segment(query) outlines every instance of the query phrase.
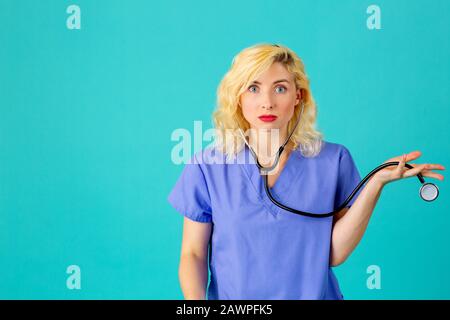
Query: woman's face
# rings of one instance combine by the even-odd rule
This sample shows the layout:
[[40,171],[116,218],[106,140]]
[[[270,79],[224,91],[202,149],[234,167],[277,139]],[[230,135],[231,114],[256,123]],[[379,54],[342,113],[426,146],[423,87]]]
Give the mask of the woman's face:
[[[250,84],[246,91],[241,95],[240,99],[243,115],[253,129],[279,129],[283,132],[292,116],[296,105],[300,102],[301,96],[301,90],[296,88],[293,76],[282,63],[276,62],[265,72],[257,79]],[[272,115],[274,119],[261,117],[265,115]]]

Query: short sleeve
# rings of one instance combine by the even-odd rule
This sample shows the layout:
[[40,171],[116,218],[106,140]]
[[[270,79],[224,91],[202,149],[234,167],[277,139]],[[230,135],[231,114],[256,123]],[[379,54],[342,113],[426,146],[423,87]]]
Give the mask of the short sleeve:
[[[359,172],[353,159],[350,153],[347,148],[343,147],[340,157],[338,179],[335,198],[335,207],[336,209],[344,203],[344,202],[357,186],[360,183],[361,179]],[[355,195],[345,207],[350,207],[354,203],[361,192],[362,188],[361,187]]]
[[208,188],[202,169],[196,160],[195,154],[190,163],[186,164],[181,174],[174,187],[167,198],[169,203],[180,213],[193,221],[202,222],[212,222],[212,213]]

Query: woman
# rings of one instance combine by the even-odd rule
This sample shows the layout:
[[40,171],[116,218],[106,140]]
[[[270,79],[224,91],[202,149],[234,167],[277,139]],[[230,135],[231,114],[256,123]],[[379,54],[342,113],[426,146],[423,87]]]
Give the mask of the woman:
[[[216,145],[195,154],[185,168],[167,200],[184,216],[183,236],[179,272],[181,288],[186,299],[228,299],[343,299],[337,280],[331,268],[344,262],[362,238],[383,186],[392,181],[420,174],[442,180],[443,176],[430,170],[445,168],[436,164],[410,164],[415,168],[407,170],[404,163],[419,158],[419,151],[387,160],[400,162],[397,167],[388,167],[376,173],[345,207],[334,217],[314,218],[297,215],[279,208],[270,201],[265,193],[262,177],[251,155],[249,147],[255,151],[261,164],[268,167],[274,163],[273,155],[293,131],[277,166],[268,176],[268,183],[274,197],[286,205],[304,211],[316,213],[330,212],[341,205],[359,183],[361,178],[350,153],[343,145],[322,140],[322,134],[315,130],[316,108],[302,61],[293,51],[283,46],[260,44],[245,49],[234,58],[231,68],[222,80],[218,89],[218,107],[214,114],[216,133]],[[211,276],[207,294],[208,266]]]

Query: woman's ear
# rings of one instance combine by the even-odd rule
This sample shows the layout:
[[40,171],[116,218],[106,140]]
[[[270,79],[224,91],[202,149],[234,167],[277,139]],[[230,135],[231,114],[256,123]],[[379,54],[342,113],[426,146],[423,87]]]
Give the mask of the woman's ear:
[[302,89],[300,88],[298,89],[297,90],[297,101],[296,105],[299,105],[302,100],[303,100],[303,96]]

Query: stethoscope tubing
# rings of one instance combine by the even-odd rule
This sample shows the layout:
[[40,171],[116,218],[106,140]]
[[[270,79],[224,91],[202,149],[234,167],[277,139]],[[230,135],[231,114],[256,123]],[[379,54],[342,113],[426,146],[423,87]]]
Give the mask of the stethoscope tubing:
[[[282,153],[286,145],[299,123],[303,112],[304,106],[302,101],[301,113],[294,127],[289,135],[279,149],[276,155],[274,163],[269,167],[263,167],[259,162],[257,155],[247,142],[240,129],[239,131],[245,143],[248,147],[255,161],[261,175],[264,175],[264,185],[265,191],[269,199],[277,206],[287,211],[304,216],[316,218],[324,218],[332,216],[341,211],[352,199],[363,185],[377,172],[389,166],[396,166],[400,163],[397,161],[387,162],[380,165],[374,169],[362,179],[358,185],[340,206],[333,211],[326,213],[311,213],[292,208],[282,204],[276,199],[273,196],[268,185],[268,173],[274,169],[277,166]],[[422,185],[419,193],[423,200],[428,201],[432,201],[436,199],[439,194],[439,190],[436,185],[430,183],[426,183],[421,173],[420,172],[417,176]],[[429,200],[422,196],[422,189],[428,185],[432,185],[436,193],[435,197],[433,199]],[[411,169],[414,167],[405,162],[405,167]]]
[[[332,216],[336,214],[342,210],[352,199],[356,195],[359,190],[370,178],[373,175],[377,172],[389,166],[396,166],[400,163],[397,161],[383,163],[383,164],[374,169],[363,179],[360,182],[346,199],[338,208],[331,212],[325,213],[312,213],[299,210],[286,206],[276,200],[271,193],[270,189],[268,185],[268,176],[266,173],[264,176],[264,183],[265,191],[270,200],[276,205],[281,208],[292,213],[315,218],[324,218]],[[423,184],[426,182],[420,172],[417,176],[421,183]],[[414,167],[406,163],[405,164],[406,167],[410,169]],[[258,168],[260,165],[257,161]]]

